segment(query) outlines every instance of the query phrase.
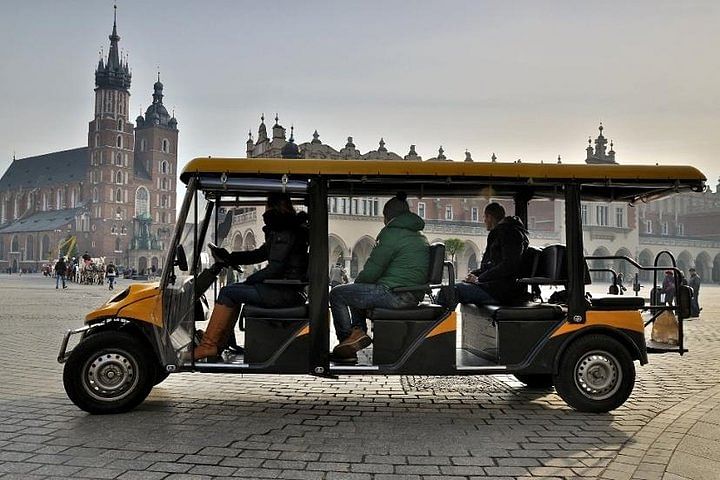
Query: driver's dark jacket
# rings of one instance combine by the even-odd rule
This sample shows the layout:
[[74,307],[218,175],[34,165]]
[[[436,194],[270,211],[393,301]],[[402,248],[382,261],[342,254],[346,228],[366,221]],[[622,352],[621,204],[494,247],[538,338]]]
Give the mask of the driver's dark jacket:
[[487,246],[482,258],[480,268],[470,272],[478,277],[478,285],[482,288],[501,304],[510,304],[526,300],[527,287],[519,284],[517,280],[520,274],[522,256],[529,244],[526,230],[521,220],[514,216],[507,216],[502,220],[488,233]]
[[267,265],[251,275],[245,280],[244,284],[260,284],[265,280],[275,279],[306,280],[309,259],[308,252],[308,239],[307,216],[304,212],[288,214],[283,214],[275,210],[268,210],[263,216],[265,225],[263,229],[265,236],[265,242],[257,249],[251,251],[231,252],[231,263],[235,265],[244,265],[255,264],[267,261]]

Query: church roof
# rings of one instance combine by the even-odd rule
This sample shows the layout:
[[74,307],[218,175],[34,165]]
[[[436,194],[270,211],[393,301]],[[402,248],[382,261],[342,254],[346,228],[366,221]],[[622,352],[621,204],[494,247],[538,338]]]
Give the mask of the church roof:
[[0,234],[30,232],[37,232],[53,230],[64,227],[69,223],[74,221],[75,217],[83,210],[82,206],[77,208],[53,211],[38,212],[22,219],[17,220],[3,228],[0,228]]
[[22,188],[35,188],[49,185],[79,182],[85,180],[88,163],[88,147],[82,147],[73,149],[20,159],[13,161],[0,180],[0,190],[6,190]]

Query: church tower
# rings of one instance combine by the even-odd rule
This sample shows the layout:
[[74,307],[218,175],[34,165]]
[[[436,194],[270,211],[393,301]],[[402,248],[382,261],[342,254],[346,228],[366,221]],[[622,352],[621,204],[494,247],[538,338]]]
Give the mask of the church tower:
[[[148,107],[144,115],[139,115],[136,120],[135,137],[135,153],[134,174],[140,186],[133,193],[135,204],[134,214],[135,226],[141,230],[157,237],[160,247],[168,242],[175,224],[178,132],[176,117],[170,115],[163,103],[163,86],[158,72],[158,78],[153,87],[152,103]],[[145,201],[146,193],[148,196],[147,209]],[[146,243],[143,239],[140,243]]]
[[79,250],[88,250],[91,254],[109,256],[115,261],[120,261],[129,241],[128,236],[132,215],[132,196],[128,186],[133,180],[133,125],[128,122],[129,89],[131,82],[131,73],[126,59],[121,57],[118,46],[120,38],[117,32],[116,8],[107,59],[100,59],[95,72],[95,108],[93,120],[89,123],[88,140],[89,164],[87,181],[83,196],[89,212],[92,243],[83,242],[83,238],[78,238]]

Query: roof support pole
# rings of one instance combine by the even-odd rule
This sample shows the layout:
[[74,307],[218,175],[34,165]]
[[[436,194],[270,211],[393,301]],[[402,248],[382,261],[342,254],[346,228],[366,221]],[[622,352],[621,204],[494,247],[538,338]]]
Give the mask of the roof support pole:
[[585,263],[582,231],[580,185],[576,183],[568,183],[565,188],[565,212],[568,283],[568,321],[575,323],[581,323],[585,321],[587,306],[585,295]]
[[520,218],[523,224],[527,228],[528,226],[528,204],[531,198],[531,194],[524,192],[518,192],[513,196],[515,212],[514,215]]
[[320,177],[311,179],[309,187],[309,215],[310,219],[309,238],[309,305],[310,327],[310,373],[318,375],[327,375],[329,371],[329,342],[328,275],[329,271],[328,260],[328,213],[327,180]]

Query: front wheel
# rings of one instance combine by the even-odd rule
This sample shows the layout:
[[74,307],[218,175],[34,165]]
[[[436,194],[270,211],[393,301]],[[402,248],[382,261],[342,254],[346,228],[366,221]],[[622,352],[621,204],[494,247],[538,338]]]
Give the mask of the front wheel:
[[152,354],[138,339],[127,333],[116,331],[101,331],[86,338],[73,349],[65,365],[63,373],[63,382],[67,394],[74,404],[83,410],[95,414],[108,414],[125,412],[131,410],[143,401],[152,389],[156,376]]
[[634,363],[626,347],[616,340],[606,335],[592,334],[583,337],[573,342],[564,352],[559,365],[558,375],[553,376],[556,390],[566,403],[578,411],[599,413],[610,411],[622,405],[631,394],[635,381],[635,368]]

